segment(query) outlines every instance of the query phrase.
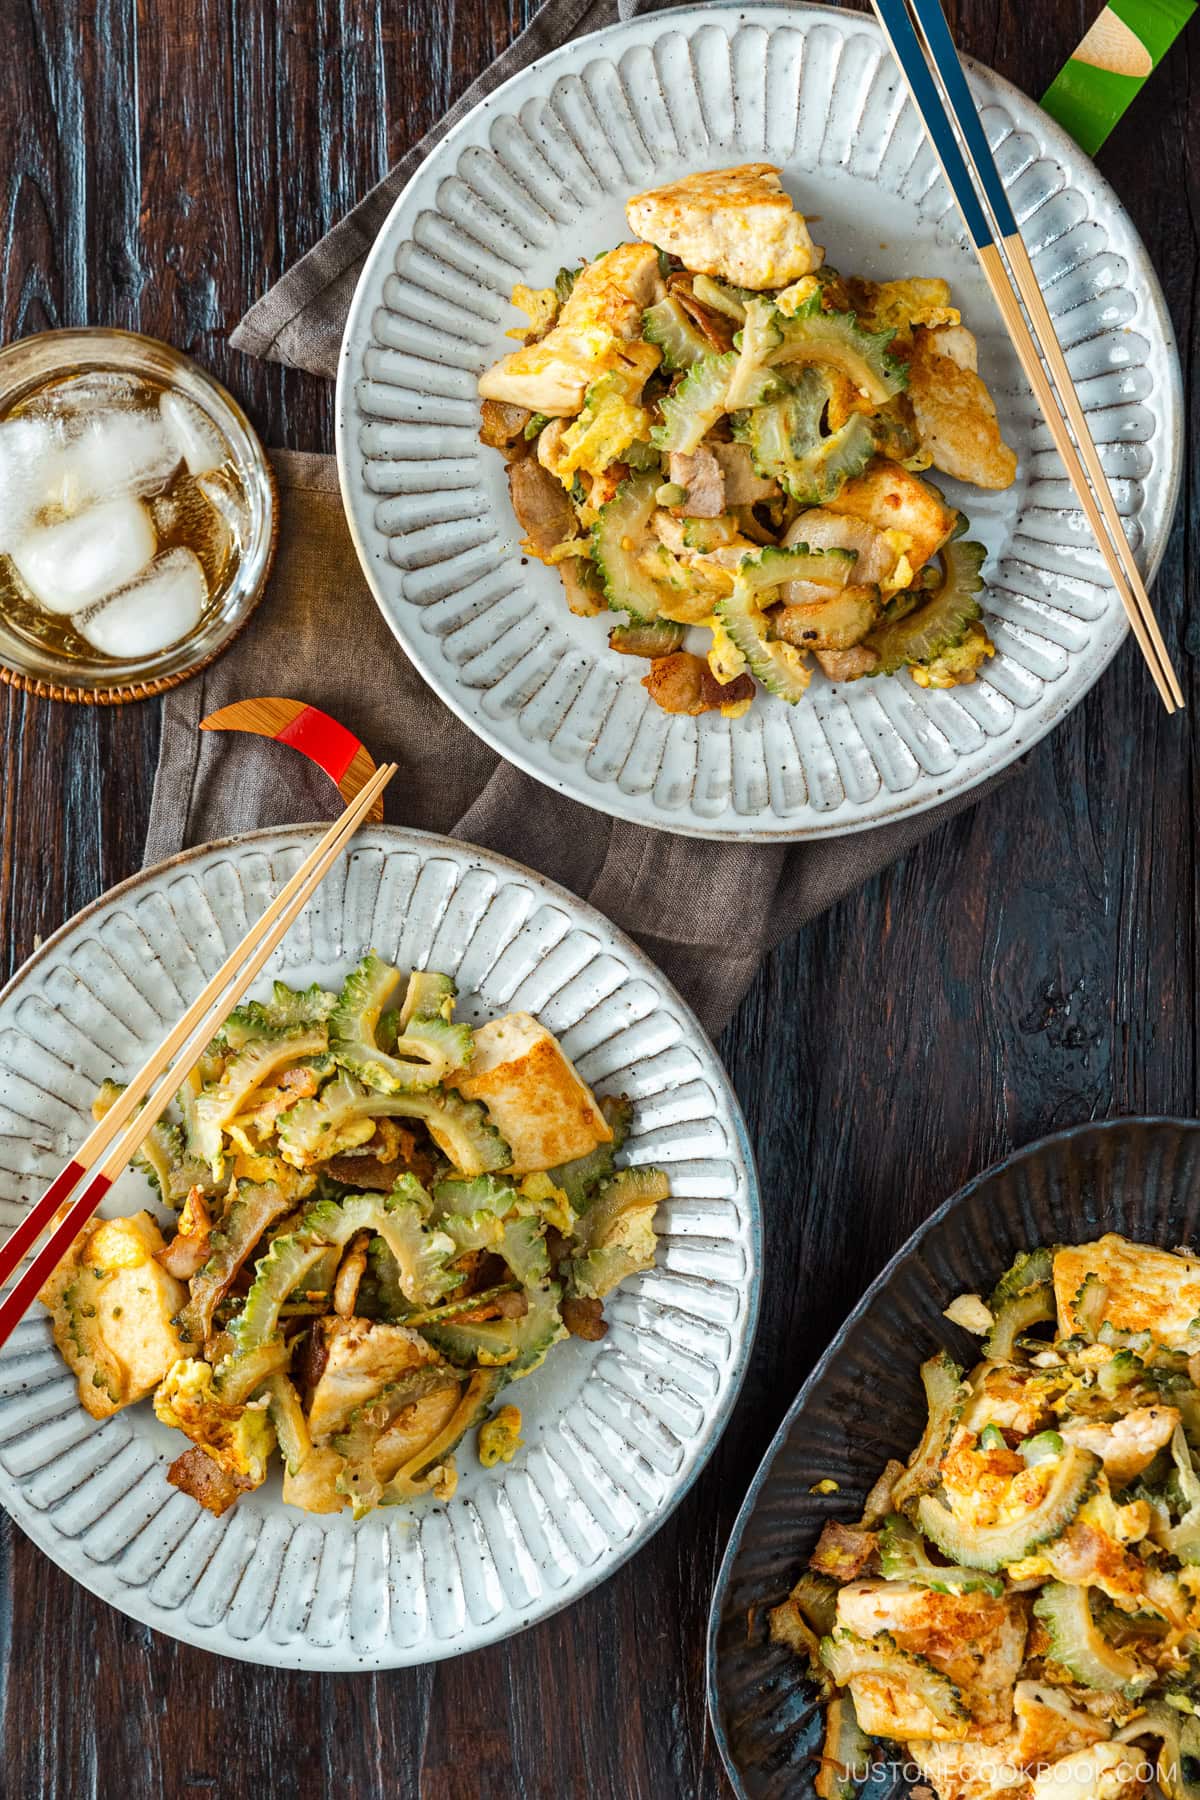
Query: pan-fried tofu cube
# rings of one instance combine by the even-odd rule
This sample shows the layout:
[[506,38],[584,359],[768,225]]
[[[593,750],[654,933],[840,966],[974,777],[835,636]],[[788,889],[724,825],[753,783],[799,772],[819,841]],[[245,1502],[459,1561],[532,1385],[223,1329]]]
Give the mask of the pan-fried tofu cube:
[[309,1427],[314,1440],[326,1439],[344,1428],[354,1410],[380,1392],[383,1387],[428,1364],[437,1364],[441,1359],[419,1333],[397,1325],[331,1317],[319,1322],[327,1358],[312,1391],[309,1406]]
[[1103,1316],[1114,1328],[1135,1333],[1149,1331],[1158,1345],[1175,1349],[1196,1346],[1197,1335],[1190,1332],[1191,1323],[1200,1316],[1200,1262],[1164,1250],[1131,1243],[1115,1234],[1107,1234],[1096,1243],[1064,1247],[1054,1258],[1054,1284],[1060,1336],[1071,1336],[1075,1330],[1073,1303],[1088,1274],[1094,1274],[1107,1290]]
[[987,490],[1005,489],[1015,481],[1017,455],[1002,438],[993,397],[975,368],[976,348],[972,335],[961,326],[950,326],[934,331],[918,329],[909,366],[909,396],[922,449],[928,453],[935,467],[952,476]]
[[688,269],[756,290],[781,288],[821,267],[824,251],[813,243],[805,221],[783,189],[778,168],[766,163],[757,163],[695,175],[634,197],[627,203],[626,212],[632,230],[651,243],[680,258]]
[[908,1753],[935,1790],[939,1800],[1028,1800],[1029,1778],[1004,1743],[997,1745],[978,1743],[909,1742]]
[[170,1367],[188,1352],[171,1322],[187,1298],[187,1289],[157,1264],[154,1255],[164,1247],[163,1236],[150,1212],[141,1212],[129,1218],[99,1221],[83,1232],[38,1295],[51,1314],[54,1341],[78,1380],[81,1403],[93,1417],[104,1418],[150,1394]]
[[621,345],[641,336],[642,314],[651,301],[659,278],[655,248],[645,244],[624,244],[603,255],[580,272],[553,328],[541,339],[506,355],[478,379],[480,397],[521,407],[552,417],[572,416],[581,409],[587,387],[619,358]]
[[1146,1762],[1145,1753],[1135,1746],[1101,1743],[1087,1751],[1075,1753],[1044,1770],[1034,1779],[1031,1800],[1141,1800],[1147,1791],[1138,1771]]
[[[837,1605],[837,1624],[865,1638],[888,1632],[901,1650],[925,1659],[958,1686],[972,1719],[972,1731],[1009,1725],[1013,1688],[1024,1654],[1027,1624],[1023,1605],[1017,1597],[997,1599],[985,1594],[948,1595],[904,1583],[864,1579],[840,1589]],[[879,1677],[859,1676],[850,1683],[859,1721],[869,1736],[943,1739],[966,1735],[961,1731],[931,1728],[932,1715],[925,1706],[897,1690],[899,1684],[888,1682],[892,1691],[886,1698],[873,1688]],[[860,1705],[859,1687],[868,1684]]]
[[1082,1421],[1062,1426],[1062,1434],[1068,1443],[1073,1443],[1101,1457],[1111,1488],[1119,1489],[1148,1467],[1158,1452],[1168,1444],[1180,1419],[1179,1411],[1172,1407],[1156,1405],[1134,1408],[1111,1423]]
[[1059,1689],[1029,1681],[1017,1682],[1014,1694],[1014,1710],[1017,1728],[1013,1751],[1014,1758],[1022,1767],[1035,1769],[1060,1760],[1079,1750],[1084,1750],[1112,1736],[1109,1722],[1072,1706],[1068,1697]]
[[282,1497],[285,1504],[300,1507],[309,1512],[326,1514],[340,1512],[348,1503],[348,1497],[338,1492],[336,1482],[345,1465],[343,1457],[332,1448],[317,1446],[310,1450],[297,1471],[293,1473],[285,1463],[283,1476]]
[[862,519],[879,531],[902,534],[903,551],[913,575],[920,570],[948,539],[956,526],[956,513],[944,503],[938,494],[915,474],[886,459],[877,459],[862,475],[847,482],[836,499],[828,503],[829,511]]
[[511,1147],[511,1169],[520,1173],[543,1171],[584,1156],[600,1144],[611,1141],[612,1133],[597,1103],[550,1032],[529,1013],[517,1012],[484,1024],[475,1032],[475,1054],[469,1071],[452,1079],[463,1096],[483,1102],[493,1123]]

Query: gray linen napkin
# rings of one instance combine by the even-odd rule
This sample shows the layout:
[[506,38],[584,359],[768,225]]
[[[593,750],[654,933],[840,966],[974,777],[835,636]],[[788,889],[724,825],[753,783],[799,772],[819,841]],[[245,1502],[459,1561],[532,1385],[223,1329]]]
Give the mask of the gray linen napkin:
[[[500,760],[435,699],[392,639],[360,573],[342,514],[333,459],[282,452],[274,457],[282,495],[280,551],[268,594],[247,629],[216,665],[167,697],[146,859],[154,862],[192,843],[260,826],[333,816],[338,801],[330,783],[292,751],[258,738],[197,732],[201,717],[236,699],[265,693],[300,697],[342,719],[380,759],[394,758],[403,770],[387,794],[388,819],[460,837],[536,868],[589,901],[640,942],[716,1034],[732,1015],[767,951],[1014,772],[944,806],[869,832],[791,848],[702,842],[615,822],[551,791]],[[637,0],[548,0],[531,24],[385,178],[251,309],[230,341],[243,351],[332,376],[358,272],[397,195],[436,143],[477,101],[527,64],[570,38],[652,9]]]
[[361,574],[343,515],[334,458],[277,451],[273,456],[281,497],[280,549],[267,594],[237,641],[209,669],[167,695],[145,861],[156,862],[192,844],[254,828],[336,816],[340,802],[331,781],[295,752],[256,736],[198,731],[201,718],[236,699],[265,694],[299,697],[333,714],[366,743],[378,760],[395,759],[402,770],[385,796],[388,820],[457,837],[532,866],[589,901],[638,940],[685,996],[713,1035],[728,1021],[767,951],[987,791],[984,787],[941,808],[875,830],[788,849],[769,845],[707,843],[616,822],[558,794],[503,762],[434,696],[392,638]]

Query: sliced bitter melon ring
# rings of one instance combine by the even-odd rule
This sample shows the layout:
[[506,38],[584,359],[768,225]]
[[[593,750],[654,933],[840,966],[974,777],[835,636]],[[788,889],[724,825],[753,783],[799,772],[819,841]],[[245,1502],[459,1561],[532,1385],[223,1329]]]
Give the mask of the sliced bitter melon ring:
[[807,507],[835,500],[846,482],[863,473],[876,451],[875,433],[867,416],[854,411],[835,433],[822,434],[822,420],[829,394],[829,382],[817,367],[804,367],[790,388],[776,399],[734,415],[734,437],[747,445],[756,472],[765,479],[776,479],[791,497]]
[[759,606],[753,591],[740,576],[735,581],[732,595],[717,602],[716,612],[745,664],[767,691],[790,704],[796,704],[803,698],[811,681],[812,671],[803,653],[787,643],[769,640],[769,622]]
[[662,368],[669,372],[689,369],[712,349],[709,342],[690,320],[677,298],[667,295],[643,313],[643,338],[662,349]]
[[982,1592],[999,1599],[1004,1591],[1003,1578],[984,1571],[934,1564],[928,1555],[922,1537],[907,1520],[898,1514],[892,1514],[885,1520],[880,1539],[880,1560],[884,1579],[904,1582],[944,1594],[958,1595]]
[[921,1441],[905,1472],[893,1486],[892,1506],[899,1511],[915,1497],[930,1492],[937,1484],[941,1461],[969,1396],[969,1390],[963,1382],[963,1372],[944,1350],[922,1364],[920,1373],[926,1396],[928,1417]]
[[1132,1700],[1147,1689],[1153,1679],[1152,1673],[1144,1670],[1132,1652],[1119,1650],[1103,1637],[1093,1618],[1087,1589],[1053,1582],[1045,1584],[1034,1603],[1033,1612],[1046,1628],[1050,1638],[1050,1658],[1078,1681],[1099,1692],[1117,1692]]
[[661,451],[693,454],[712,427],[727,409],[726,401],[730,382],[739,361],[738,353],[732,351],[709,354],[695,363],[677,389],[663,398],[660,404],[661,422],[652,428],[651,443]]
[[1095,1490],[1102,1464],[1099,1458],[1075,1445],[1069,1446],[1041,1502],[1016,1520],[988,1527],[969,1528],[959,1523],[947,1507],[927,1493],[918,1503],[917,1522],[922,1532],[949,1558],[965,1567],[999,1572],[1009,1564],[1033,1555],[1040,1546],[1060,1537]]
[[592,530],[593,558],[608,606],[615,611],[626,611],[635,623],[650,624],[658,618],[662,599],[653,581],[639,565],[638,556],[648,543],[650,520],[657,506],[658,474],[651,471],[622,483],[613,499],[603,506]]
[[822,1641],[820,1652],[822,1662],[839,1686],[845,1686],[857,1675],[870,1675],[902,1687],[944,1726],[951,1728],[962,1725],[970,1717],[962,1693],[956,1684],[924,1658],[900,1649],[887,1632],[867,1639],[842,1628]]
[[825,311],[818,292],[791,316],[776,313],[775,320],[779,333],[780,343],[768,353],[770,365],[805,363],[830,366],[840,369],[875,406],[881,406],[907,386],[907,369],[888,353],[895,332],[868,333],[859,326],[854,313]]
[[880,662],[874,674],[889,675],[908,665],[925,663],[962,642],[970,626],[982,616],[977,596],[984,586],[980,571],[986,553],[984,545],[955,538],[944,544],[940,552],[944,568],[943,581],[928,600],[905,617],[883,623],[867,636],[865,643],[879,654]]

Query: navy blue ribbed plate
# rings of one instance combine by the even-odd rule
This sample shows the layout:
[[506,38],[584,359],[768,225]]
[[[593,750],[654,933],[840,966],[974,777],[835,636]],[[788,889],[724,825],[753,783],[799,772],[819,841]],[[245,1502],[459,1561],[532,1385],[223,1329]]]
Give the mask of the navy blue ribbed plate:
[[[889,1456],[906,1461],[924,1426],[926,1410],[918,1374],[920,1363],[941,1346],[965,1364],[978,1360],[978,1342],[945,1320],[942,1309],[960,1292],[987,1292],[1021,1249],[1057,1242],[1087,1241],[1108,1230],[1169,1249],[1200,1238],[1200,1122],[1142,1117],[1081,1126],[1029,1146],[992,1167],[955,1195],[915,1233],[863,1297],[798,1395],[756,1474],[732,1533],[717,1580],[709,1626],[708,1700],[714,1731],[734,1787],[743,1800],[809,1800],[822,1724],[799,1657],[767,1641],[767,1610],[785,1599],[828,1518],[854,1519]],[[888,1770],[863,1791],[872,1800],[908,1793],[902,1771]],[[821,1498],[808,1490],[827,1476],[838,1483],[838,1493]]]

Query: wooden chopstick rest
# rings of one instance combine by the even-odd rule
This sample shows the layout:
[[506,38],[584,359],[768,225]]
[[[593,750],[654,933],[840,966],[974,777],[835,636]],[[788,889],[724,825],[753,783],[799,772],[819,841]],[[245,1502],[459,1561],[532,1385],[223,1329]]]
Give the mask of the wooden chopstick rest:
[[[232,703],[203,718],[199,729],[215,731],[241,731],[260,735],[299,751],[324,771],[336,785],[348,805],[375,773],[376,763],[368,750],[349,730],[324,711],[296,699],[280,697],[254,697]],[[383,821],[383,801],[381,793],[367,815],[376,824]]]

